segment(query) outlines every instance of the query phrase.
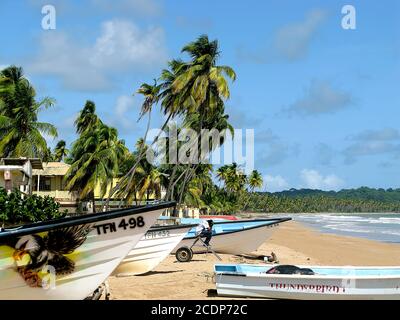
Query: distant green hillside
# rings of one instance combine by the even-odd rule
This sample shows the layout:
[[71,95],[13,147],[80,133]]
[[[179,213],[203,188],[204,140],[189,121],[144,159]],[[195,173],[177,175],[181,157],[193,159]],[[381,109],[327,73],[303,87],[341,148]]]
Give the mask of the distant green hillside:
[[272,193],[264,192],[260,192],[247,195],[245,202],[244,200],[243,210],[247,211],[266,212],[290,212],[294,213],[299,212],[400,212],[400,189],[377,189],[365,187],[355,189],[345,189],[338,191],[326,191],[310,189],[292,189],[285,191]]
[[396,189],[377,189],[365,187],[361,187],[357,189],[343,189],[339,191],[324,191],[316,189],[291,189],[286,191],[271,193],[273,195],[281,197],[281,196],[288,197],[304,197],[321,196],[325,196],[332,197],[340,199],[360,199],[391,202],[392,201],[400,201],[400,188]]

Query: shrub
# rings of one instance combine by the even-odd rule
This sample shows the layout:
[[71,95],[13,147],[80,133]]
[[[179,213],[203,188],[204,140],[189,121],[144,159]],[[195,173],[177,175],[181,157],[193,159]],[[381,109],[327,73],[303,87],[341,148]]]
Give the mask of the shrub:
[[0,223],[6,226],[32,222],[46,221],[47,220],[60,218],[65,216],[66,212],[59,212],[60,205],[51,197],[47,196],[43,197],[35,195],[27,196],[22,197],[22,193],[16,189],[8,195],[5,189],[0,187]]

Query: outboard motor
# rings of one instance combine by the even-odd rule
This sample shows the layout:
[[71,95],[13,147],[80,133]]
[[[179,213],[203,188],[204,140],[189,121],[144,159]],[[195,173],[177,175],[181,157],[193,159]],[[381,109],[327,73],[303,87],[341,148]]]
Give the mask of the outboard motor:
[[292,265],[278,265],[280,266],[273,267],[267,271],[265,272],[268,274],[291,274],[310,275],[315,275],[314,271],[308,268],[300,268],[296,266]]

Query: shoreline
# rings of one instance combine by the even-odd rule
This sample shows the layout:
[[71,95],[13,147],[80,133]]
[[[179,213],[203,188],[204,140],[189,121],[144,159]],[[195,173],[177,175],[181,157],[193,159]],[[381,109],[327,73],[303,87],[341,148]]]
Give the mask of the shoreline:
[[[398,228],[400,219],[400,215],[392,213],[336,213],[301,213],[297,215],[291,215],[291,218],[295,221],[303,224],[307,227],[317,231],[323,233],[341,236],[347,236],[362,239],[366,239],[386,243],[400,244],[400,233]],[[272,217],[275,215],[259,214],[249,213],[247,217],[255,218]],[[276,217],[284,217],[288,215],[277,212]]]
[[[391,266],[400,265],[400,244],[385,243],[366,239],[322,233],[296,221],[289,221],[281,224],[258,250],[248,255],[237,256],[221,253],[222,263],[239,263],[264,264],[264,260],[259,260],[256,256],[269,255],[273,251],[281,264],[314,265],[340,265]],[[224,297],[207,296],[208,290],[216,289],[212,279],[214,264],[220,262],[211,254],[196,254],[191,262],[185,263],[177,262],[174,255],[170,255],[152,271],[144,275],[117,278],[113,276],[109,278],[111,299],[165,299],[169,300],[204,299],[229,299]]]

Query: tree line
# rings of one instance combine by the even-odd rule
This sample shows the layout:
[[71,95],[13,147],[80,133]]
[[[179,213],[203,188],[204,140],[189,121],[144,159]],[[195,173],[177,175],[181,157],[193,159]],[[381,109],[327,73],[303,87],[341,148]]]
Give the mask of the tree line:
[[246,203],[242,199],[242,210],[246,211],[282,213],[317,212],[400,212],[400,189],[377,189],[365,187],[354,189],[345,189],[338,191],[327,191],[308,189],[292,189],[285,191],[272,193],[262,192],[252,193],[246,195]]

